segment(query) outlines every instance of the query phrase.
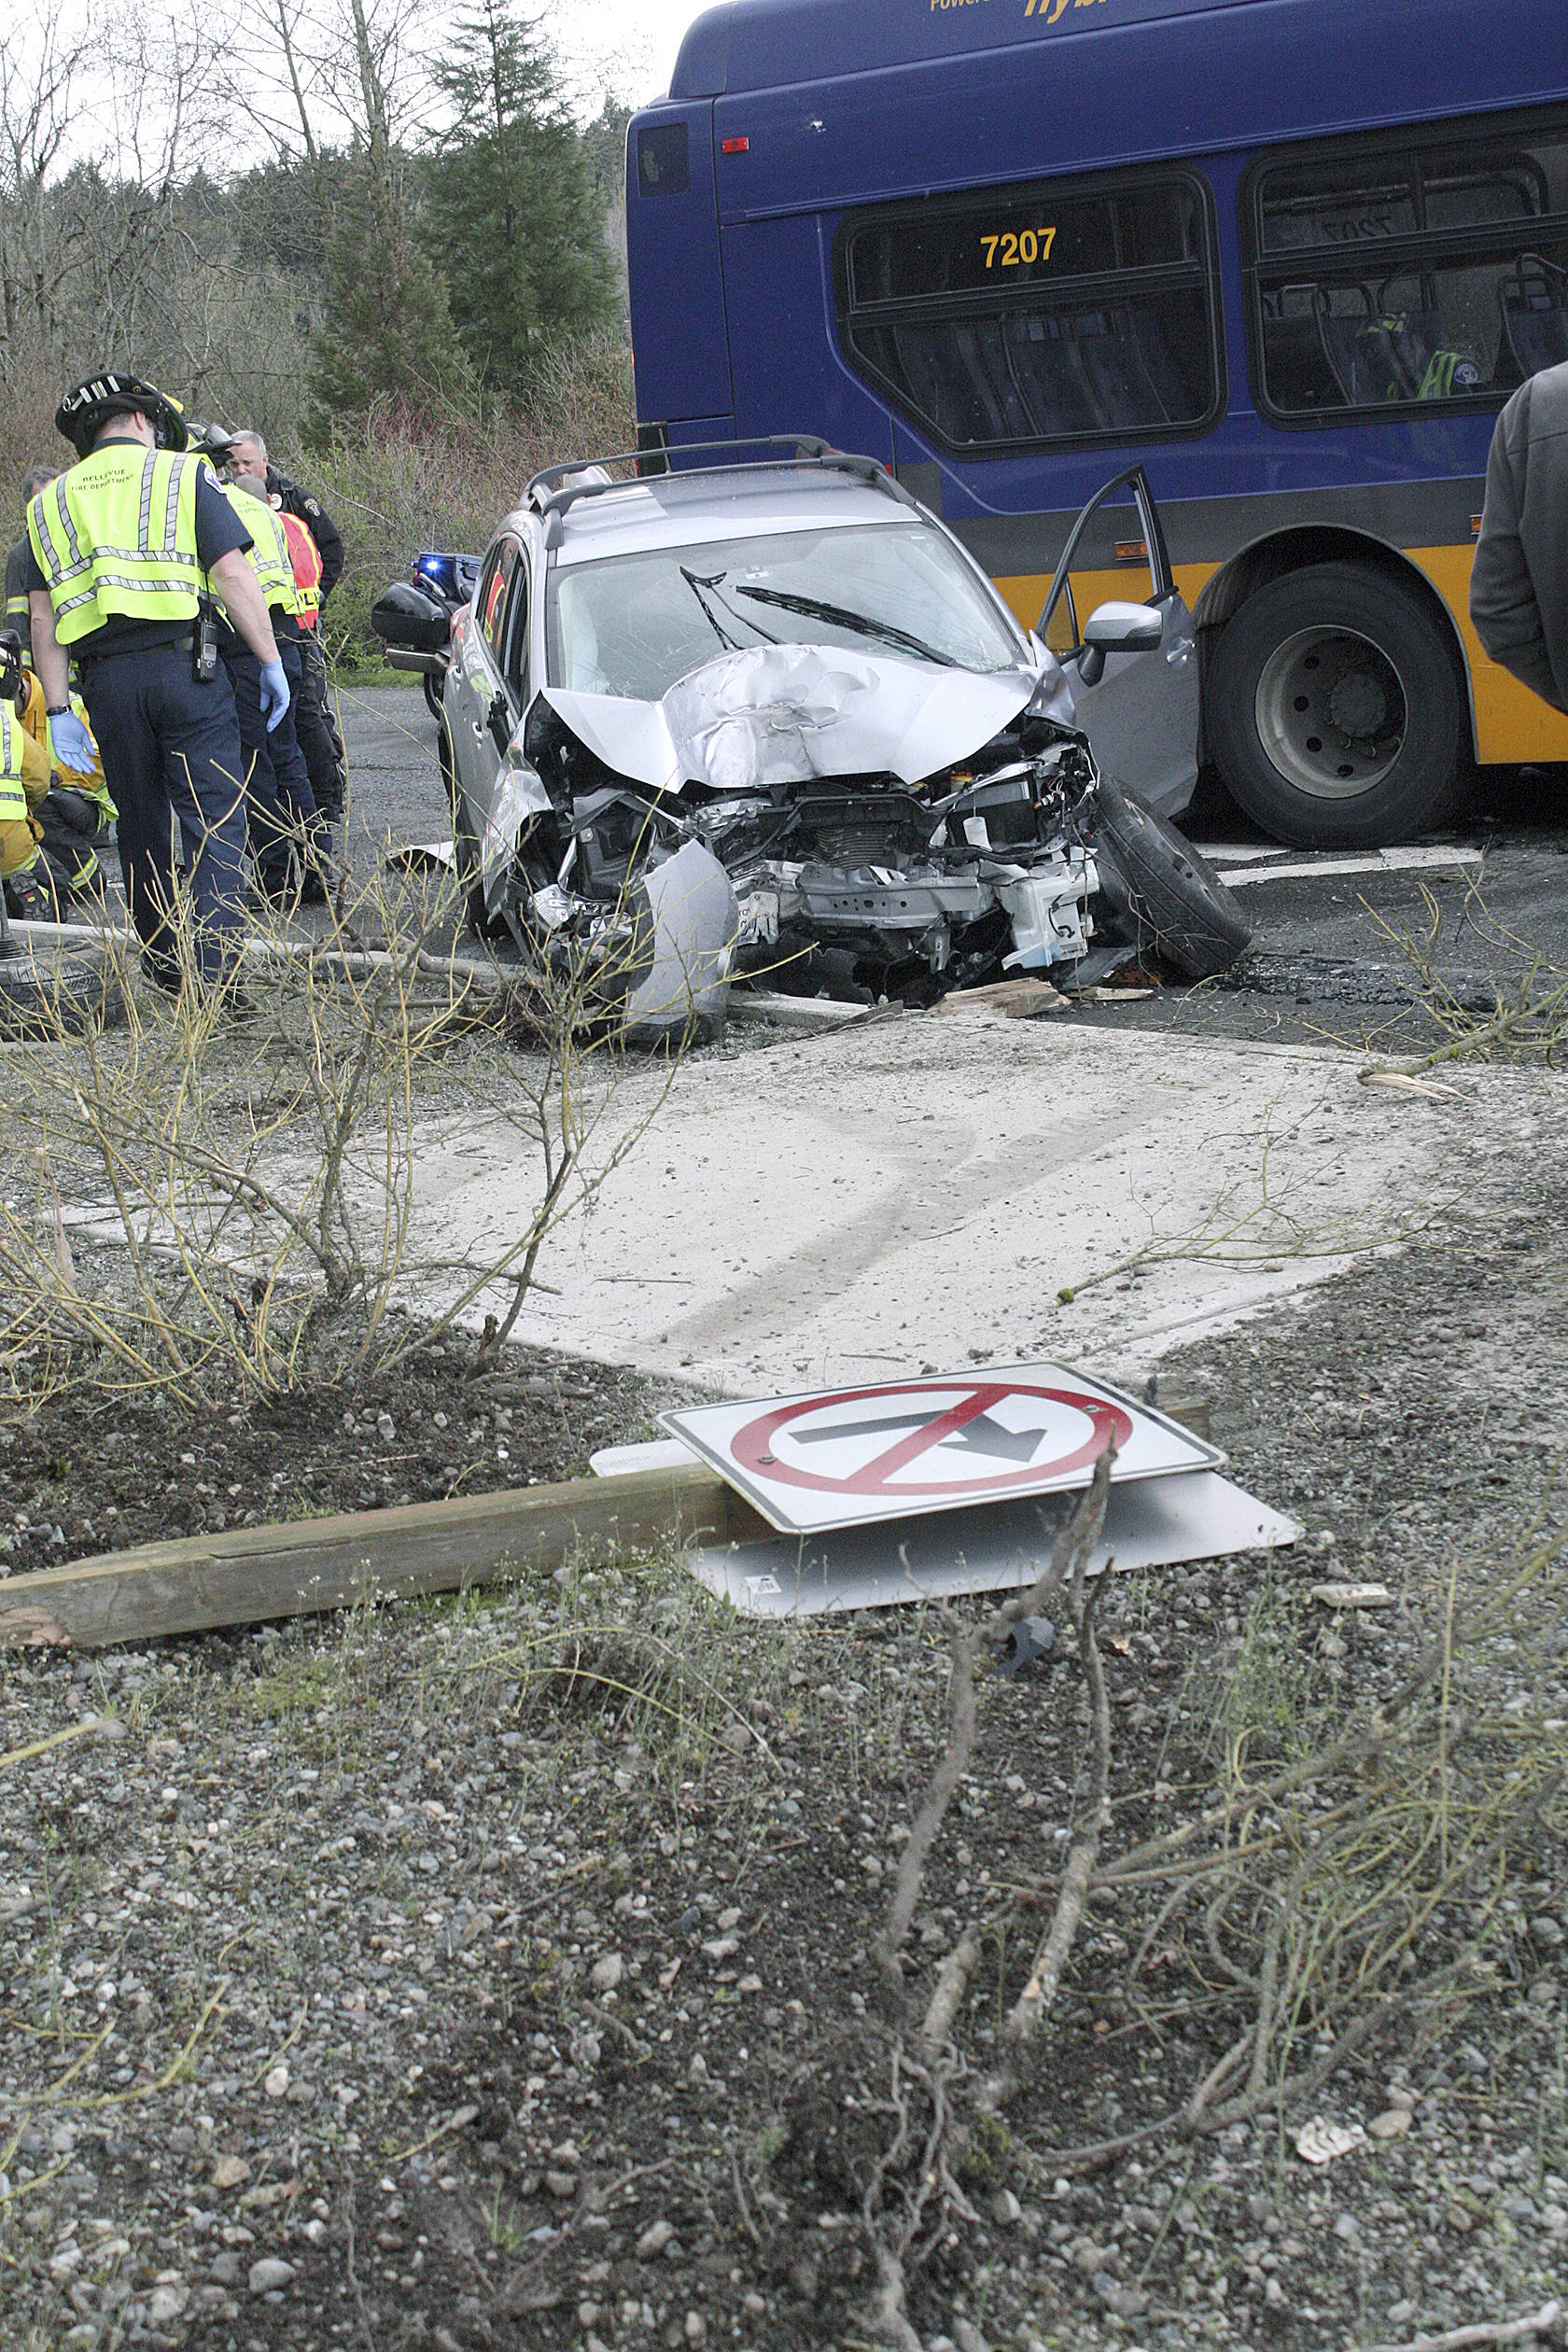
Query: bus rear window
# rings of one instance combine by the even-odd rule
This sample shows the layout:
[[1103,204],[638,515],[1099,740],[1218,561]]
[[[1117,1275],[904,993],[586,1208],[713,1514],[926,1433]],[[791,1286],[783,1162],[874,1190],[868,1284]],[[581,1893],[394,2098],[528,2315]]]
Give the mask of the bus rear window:
[[1561,124],[1531,136],[1481,124],[1461,141],[1449,125],[1440,138],[1358,141],[1310,159],[1273,161],[1253,175],[1249,221],[1253,326],[1260,405],[1277,417],[1305,421],[1409,406],[1494,402],[1540,368],[1568,360],[1568,131]]
[[948,451],[986,454],[1198,429],[1218,413],[1220,382],[1208,210],[1202,190],[1190,177],[1170,174],[1099,185],[1043,183],[945,207],[923,202],[852,220],[840,234],[838,256],[840,333],[853,366]]

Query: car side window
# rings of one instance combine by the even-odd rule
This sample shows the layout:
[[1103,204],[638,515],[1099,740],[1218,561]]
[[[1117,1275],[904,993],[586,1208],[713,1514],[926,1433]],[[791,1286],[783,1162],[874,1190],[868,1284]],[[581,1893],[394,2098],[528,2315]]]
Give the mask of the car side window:
[[529,664],[529,567],[526,554],[520,552],[512,570],[510,600],[504,622],[504,656],[501,665],[506,683],[519,707],[527,699]]
[[502,668],[510,591],[520,555],[519,542],[510,536],[502,539],[487,559],[473,605],[479,627],[497,669]]

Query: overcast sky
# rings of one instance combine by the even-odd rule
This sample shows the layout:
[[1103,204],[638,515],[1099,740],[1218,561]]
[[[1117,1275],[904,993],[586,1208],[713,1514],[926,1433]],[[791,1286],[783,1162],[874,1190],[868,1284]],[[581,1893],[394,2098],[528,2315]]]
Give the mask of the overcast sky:
[[708,0],[553,0],[548,13],[560,56],[572,85],[582,85],[588,93],[609,91],[636,105],[665,91],[682,34]]

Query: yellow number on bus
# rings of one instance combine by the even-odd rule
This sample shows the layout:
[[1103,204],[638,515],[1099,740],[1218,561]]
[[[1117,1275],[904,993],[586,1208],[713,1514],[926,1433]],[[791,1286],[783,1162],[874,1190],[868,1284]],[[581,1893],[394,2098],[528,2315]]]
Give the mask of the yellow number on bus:
[[1015,232],[982,233],[980,242],[985,251],[985,268],[989,271],[996,263],[999,246],[1001,253],[1000,267],[1029,265],[1049,259],[1057,230],[1055,224]]

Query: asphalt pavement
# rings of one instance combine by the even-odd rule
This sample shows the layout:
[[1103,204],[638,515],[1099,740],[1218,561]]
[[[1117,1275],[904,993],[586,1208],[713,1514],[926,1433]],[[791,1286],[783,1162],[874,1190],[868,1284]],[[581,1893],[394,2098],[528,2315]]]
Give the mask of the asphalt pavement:
[[[1429,1041],[1435,1032],[1421,1003],[1426,984],[1435,978],[1468,1011],[1485,1011],[1536,961],[1568,971],[1568,769],[1483,771],[1454,825],[1410,847],[1371,853],[1291,851],[1263,838],[1214,784],[1203,787],[1183,827],[1236,889],[1254,925],[1253,944],[1232,973],[1198,987],[1163,988],[1148,1001],[1098,1006],[1080,1017],[1128,1026],[1295,1042],[1347,1042],[1395,1050]],[[350,847],[356,861],[395,847],[443,842],[451,831],[435,751],[435,727],[418,688],[342,688],[339,705],[350,767]]]

